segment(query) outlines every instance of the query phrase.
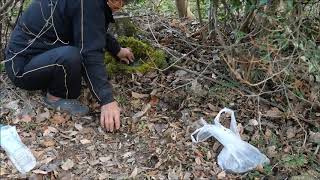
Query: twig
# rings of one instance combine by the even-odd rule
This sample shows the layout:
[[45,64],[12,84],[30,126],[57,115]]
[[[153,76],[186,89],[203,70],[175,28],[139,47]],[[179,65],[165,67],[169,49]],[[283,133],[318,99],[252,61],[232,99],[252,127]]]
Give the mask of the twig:
[[320,145],[318,144],[314,153],[314,155],[318,155],[317,154],[320,148]]
[[0,14],[1,14],[5,11],[6,11],[8,7],[14,3],[14,1],[20,1],[18,0],[11,0],[7,1],[1,8],[0,6]]
[[[214,62],[215,61],[211,61],[211,63],[207,64],[207,65],[201,73],[199,73],[195,79],[183,85],[177,87],[170,91],[174,91],[178,89],[186,86],[195,81],[196,81],[201,77],[206,77],[202,75],[206,72],[206,71]],[[173,65],[176,67],[178,66]],[[181,68],[183,68],[182,66]]]
[[[242,95],[241,91],[245,92],[246,93],[251,95],[255,95],[254,93],[248,90],[241,88],[240,89],[240,90],[236,88],[228,86],[226,84],[219,81],[215,79],[202,75],[199,73],[183,67],[176,65],[175,65],[172,67],[179,69],[186,71],[186,72],[194,74],[207,80],[211,81],[224,87],[230,88],[241,93]],[[259,97],[261,102],[262,102],[266,104],[270,105],[274,107],[276,107],[282,111],[285,112],[285,109],[282,107],[265,99],[261,97]]]
[[298,117],[296,117],[295,112],[293,110],[290,102],[289,99],[287,92],[287,91],[288,90],[284,89],[285,96],[288,104],[288,106],[290,110],[293,114],[292,118],[295,120],[296,120],[296,121],[304,132],[306,134],[304,134],[305,136],[304,141],[302,146],[304,149],[307,140],[307,136],[308,136],[307,132],[303,126],[302,125]]
[[26,98],[24,98],[21,96],[10,87],[7,82],[0,77],[0,81],[6,86],[4,87],[8,87],[9,90],[18,97],[24,102],[26,102],[29,106],[30,107],[32,108],[33,106],[31,104],[30,100],[26,100]]

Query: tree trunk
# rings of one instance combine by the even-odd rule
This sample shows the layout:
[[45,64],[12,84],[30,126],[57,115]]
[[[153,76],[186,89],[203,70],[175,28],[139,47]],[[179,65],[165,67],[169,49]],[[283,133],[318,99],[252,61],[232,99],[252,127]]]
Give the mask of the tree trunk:
[[[3,54],[3,40],[2,37],[3,39],[2,28],[3,21],[0,21],[0,62],[4,59]],[[4,0],[0,0],[0,7],[3,7],[4,2],[2,1]]]
[[197,4],[198,16],[201,27],[203,23],[202,21],[201,10],[200,0],[197,0],[196,2]]
[[177,9],[178,11],[179,17],[182,18],[184,17],[193,18],[193,15],[188,5],[188,0],[175,0]]
[[215,18],[213,17],[217,15],[218,6],[219,2],[219,0],[210,0],[209,6],[209,10],[208,14],[209,24],[208,29],[209,35],[215,31],[215,28],[214,30],[216,23],[217,23]]

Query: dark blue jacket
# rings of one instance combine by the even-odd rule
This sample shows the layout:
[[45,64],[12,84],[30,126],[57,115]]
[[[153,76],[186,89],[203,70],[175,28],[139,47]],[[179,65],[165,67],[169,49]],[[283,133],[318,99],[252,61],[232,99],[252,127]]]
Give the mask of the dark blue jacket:
[[[10,54],[10,52],[17,52],[21,51],[21,56],[32,57],[51,49],[66,45],[78,47],[84,59],[84,65],[86,74],[84,75],[93,93],[102,105],[113,101],[112,92],[112,87],[108,80],[104,60],[104,55],[105,49],[115,56],[120,50],[120,46],[114,37],[107,33],[108,24],[114,21],[111,10],[105,0],[33,0],[31,4],[22,15],[12,33],[6,54]],[[14,62],[18,74],[23,69],[24,65],[28,63],[27,57],[25,61]]]

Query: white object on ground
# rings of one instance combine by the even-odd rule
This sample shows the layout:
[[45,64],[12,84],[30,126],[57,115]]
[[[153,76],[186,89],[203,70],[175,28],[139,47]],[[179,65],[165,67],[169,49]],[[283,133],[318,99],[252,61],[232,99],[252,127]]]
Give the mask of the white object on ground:
[[15,127],[7,125],[8,126],[1,126],[0,124],[0,146],[5,150],[7,155],[12,162],[20,173],[24,174],[28,172],[33,169],[36,165],[36,160],[29,148],[23,144],[17,132]]
[[[266,164],[270,163],[269,159],[256,148],[250,144],[242,140],[239,133],[237,129],[237,125],[234,113],[231,109],[223,108],[214,119],[214,124],[209,124],[202,119],[204,126],[198,129],[192,133],[191,138],[194,143],[202,142],[213,136],[221,143],[224,147],[218,156],[218,165],[224,170],[235,173],[243,173],[254,169],[260,165]],[[230,130],[221,125],[219,120],[220,116],[223,112],[231,114]]]

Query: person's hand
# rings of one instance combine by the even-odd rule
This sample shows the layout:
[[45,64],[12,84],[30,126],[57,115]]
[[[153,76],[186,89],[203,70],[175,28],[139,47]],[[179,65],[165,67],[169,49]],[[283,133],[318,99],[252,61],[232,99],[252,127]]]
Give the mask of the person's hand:
[[126,62],[124,63],[131,64],[129,63],[134,61],[134,54],[132,52],[130,48],[121,48],[121,49],[117,55],[117,56],[120,60]]
[[120,127],[120,109],[118,106],[117,102],[114,101],[110,103],[102,106],[101,109],[101,115],[100,119],[101,127],[108,131],[109,132],[113,132],[114,130],[118,130]]

